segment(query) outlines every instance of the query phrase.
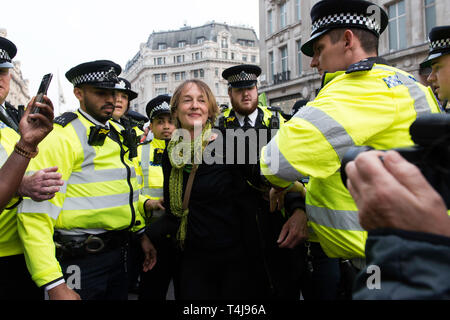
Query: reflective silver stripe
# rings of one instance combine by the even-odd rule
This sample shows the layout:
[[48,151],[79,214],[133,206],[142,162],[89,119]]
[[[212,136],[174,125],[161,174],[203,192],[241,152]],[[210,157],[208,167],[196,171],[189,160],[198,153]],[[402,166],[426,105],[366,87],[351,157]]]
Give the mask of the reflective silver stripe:
[[88,144],[87,135],[87,130],[79,118],[78,118],[71,122],[73,126],[81,144],[83,149],[84,155],[84,160],[81,166],[82,170],[95,171],[94,164],[94,160],[96,156],[96,153],[94,148]]
[[58,207],[49,201],[37,202],[34,201],[30,199],[24,199],[19,206],[18,211],[20,213],[36,213],[45,214],[52,218],[52,219],[57,220],[62,209]]
[[315,223],[325,227],[343,230],[352,231],[365,231],[361,226],[359,222],[358,211],[350,211],[336,210],[308,205],[306,207],[309,220]]
[[144,189],[148,189],[149,187],[149,171],[150,153],[150,143],[142,146],[142,153],[141,166],[143,175],[144,183]]
[[272,139],[267,145],[265,149],[265,155],[264,159],[265,163],[272,174],[284,180],[289,181],[293,181],[301,179],[305,177],[293,167],[284,156],[281,152],[276,142],[276,139]]
[[[73,185],[89,183],[105,182],[109,181],[122,180],[127,180],[127,168],[118,168],[116,169],[95,170],[95,173],[90,174],[86,174],[84,171],[80,172],[73,172],[68,182],[69,184]],[[134,167],[131,167],[131,178],[136,178],[136,172]]]
[[144,187],[142,190],[143,194],[151,197],[158,198],[162,198],[163,196],[163,188],[152,188]]
[[8,154],[2,145],[0,143],[0,166],[4,166],[2,165],[7,161],[8,157]]
[[139,175],[138,177],[137,175],[137,181],[138,185],[141,185],[143,182],[143,177]]
[[426,95],[420,87],[418,82],[402,73],[396,71],[387,67],[377,65],[373,68],[387,71],[394,72],[399,79],[409,90],[411,96],[414,100],[414,107],[418,117],[419,116],[425,114],[431,113],[432,109],[427,100]]
[[[91,197],[80,197],[72,198],[66,197],[63,207],[63,210],[94,210],[111,208],[129,205],[129,193],[125,193],[123,194],[119,194],[103,196]],[[135,191],[133,194],[133,202],[137,202],[139,198],[139,191]]]
[[79,235],[92,234],[96,235],[108,232],[108,230],[104,229],[84,229],[77,228],[69,230],[63,229],[55,229],[55,232],[58,232],[63,235],[72,235],[74,236]]
[[295,115],[294,117],[303,119],[309,122],[317,128],[324,136],[333,148],[341,161],[349,148],[354,146],[355,144],[351,136],[347,132],[345,128],[338,122],[330,116],[323,111],[317,108],[309,106],[311,107],[305,108]]

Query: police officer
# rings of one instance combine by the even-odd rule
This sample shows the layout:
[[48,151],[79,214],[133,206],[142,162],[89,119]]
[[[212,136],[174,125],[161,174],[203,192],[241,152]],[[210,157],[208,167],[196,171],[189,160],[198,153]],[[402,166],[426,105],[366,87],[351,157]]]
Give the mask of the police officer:
[[[44,296],[43,292],[33,283],[26,267],[23,248],[18,235],[16,219],[17,215],[17,207],[23,196],[33,197],[37,201],[47,200],[53,197],[63,183],[60,179],[60,174],[56,172],[56,168],[41,170],[31,176],[23,177],[24,173],[30,161],[38,152],[37,145],[52,129],[53,111],[52,102],[45,96],[43,104],[37,104],[41,112],[37,114],[30,115],[28,110],[19,125],[21,136],[3,122],[4,118],[0,122],[0,174],[0,192],[1,196],[0,215],[0,300],[42,300]],[[12,60],[17,51],[16,46],[9,40],[0,37],[0,100],[4,102],[9,90],[10,75],[9,70],[13,67]],[[33,102],[29,104],[30,111]]]
[[[414,144],[410,139],[409,128],[413,121],[422,114],[440,111],[431,91],[416,81],[413,76],[390,66],[378,56],[378,38],[388,25],[388,16],[382,8],[368,1],[356,0],[322,0],[311,9],[312,29],[311,38],[302,46],[302,52],[312,58],[311,66],[316,68],[323,76],[323,86],[315,100],[309,103],[284,126],[262,152],[261,161],[262,172],[271,183],[281,188],[286,187],[293,181],[306,176],[310,177],[306,199],[306,206],[309,223],[328,257],[343,259],[341,267],[347,271],[363,268],[365,261],[365,241],[368,235],[359,224],[356,205],[341,181],[339,170],[342,158],[348,148],[357,145],[369,145],[376,148],[387,149]],[[353,272],[345,283],[351,292]]]
[[[26,199],[20,205],[18,221],[19,231],[24,247],[28,267],[33,279],[39,287],[44,287],[48,292],[50,299],[75,299],[80,296],[84,299],[127,299],[126,255],[129,230],[143,234],[144,222],[142,215],[145,211],[144,198],[140,197],[135,165],[129,154],[130,147],[110,120],[114,111],[114,91],[121,69],[119,65],[107,60],[101,60],[81,64],[68,71],[65,76],[74,86],[74,93],[81,106],[76,113],[69,112],[56,119],[55,129],[42,146],[39,156],[30,170],[45,167],[50,164],[59,166],[66,183],[64,189],[52,200],[39,203]],[[145,269],[151,268],[154,263],[155,254],[147,238],[143,236],[142,241],[146,254]]]
[[450,98],[450,26],[440,26],[432,29],[429,35],[430,43],[430,50],[429,55],[425,61],[421,63],[421,68],[427,68],[431,67],[432,71],[427,79],[435,90],[440,101],[448,101]]
[[[257,188],[250,187],[250,183],[245,196],[258,207],[258,216],[243,215],[244,221],[244,237],[251,261],[250,266],[254,280],[254,298],[269,299],[299,299],[299,274],[298,270],[300,261],[298,248],[294,249],[302,240],[302,232],[297,228],[301,225],[300,221],[303,217],[296,208],[304,208],[300,194],[294,197],[292,201],[287,201],[287,212],[293,214],[289,217],[285,217],[285,212],[278,211],[270,213],[270,204]],[[258,146],[267,143],[271,138],[272,134],[284,124],[284,120],[278,111],[272,111],[266,106],[258,106],[258,97],[257,80],[261,72],[260,67],[255,65],[239,65],[224,70],[222,75],[228,82],[228,92],[232,108],[225,110],[224,114],[218,120],[219,129],[243,129],[246,133],[255,130],[257,137],[264,136],[267,140],[257,142]],[[256,158],[253,154],[247,154],[246,162]],[[263,131],[264,135],[259,135],[259,130]]]
[[[163,195],[163,183],[162,158],[166,145],[166,141],[169,141],[175,128],[172,119],[170,111],[170,103],[171,97],[168,95],[160,95],[149,101],[146,107],[146,113],[150,121],[149,128],[153,135],[153,139],[142,144],[139,150],[139,157],[144,179],[142,194],[148,198],[152,208],[149,215],[145,217],[147,221],[146,225],[150,225],[163,215],[165,211]],[[139,295],[139,300],[165,300],[171,279],[176,283],[176,279],[174,279],[176,263],[176,247],[171,238],[164,238],[162,239],[155,239],[153,243],[158,253],[158,262],[152,270],[146,273],[141,273]]]
[[19,111],[6,101],[6,99],[9,93],[10,87],[11,76],[10,69],[14,67],[12,60],[15,56],[17,52],[17,49],[14,43],[7,39],[0,36],[0,61],[4,61],[0,65],[0,120],[9,127],[13,129],[18,133],[20,118]]

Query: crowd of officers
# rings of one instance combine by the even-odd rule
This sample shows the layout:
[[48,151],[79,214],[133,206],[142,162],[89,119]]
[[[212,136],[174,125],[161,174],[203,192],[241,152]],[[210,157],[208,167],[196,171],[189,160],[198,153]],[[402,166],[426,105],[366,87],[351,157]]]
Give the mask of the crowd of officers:
[[[257,163],[244,163],[251,177],[239,191],[249,210],[233,214],[238,220],[232,221],[216,212],[221,210],[219,203],[231,201],[219,168],[203,162],[199,167],[185,166],[181,182],[183,195],[209,188],[205,193],[184,197],[183,210],[192,211],[179,219],[165,219],[173,210],[172,196],[167,190],[173,191],[163,173],[168,143],[187,118],[202,117],[201,104],[210,98],[205,85],[197,81],[187,87],[180,86],[180,96],[158,95],[147,104],[145,117],[129,110],[130,102],[138,96],[126,79],[119,77],[122,67],[109,60],[91,61],[74,67],[65,74],[80,104],[77,112],[67,112],[53,120],[52,102],[46,97],[38,106],[42,112],[31,114],[34,100],[21,112],[5,103],[9,89],[10,70],[17,49],[11,41],[0,37],[0,154],[1,158],[0,187],[2,212],[0,216],[0,299],[44,299],[44,290],[50,299],[127,300],[129,292],[136,292],[141,300],[165,300],[172,281],[176,299],[225,299],[296,300],[300,299],[323,300],[352,299],[356,275],[366,269],[365,245],[368,234],[358,221],[358,208],[341,180],[340,169],[343,156],[350,147],[365,145],[384,150],[413,145],[408,129],[419,115],[442,112],[441,102],[449,98],[449,90],[437,72],[448,67],[449,61],[440,61],[450,50],[450,27],[438,27],[432,31],[430,55],[423,67],[433,67],[429,79],[436,90],[421,85],[412,75],[391,66],[378,56],[378,38],[388,25],[388,16],[381,7],[379,17],[372,17],[369,9],[375,4],[360,0],[322,0],[311,9],[312,29],[311,39],[302,46],[303,53],[312,58],[311,64],[323,77],[323,85],[315,101],[300,101],[291,116],[284,118],[278,110],[258,104],[257,80],[262,70],[255,65],[239,65],[225,70],[222,75],[228,82],[231,107],[223,111],[211,125],[220,131],[235,130],[244,134],[250,130],[262,130],[268,143],[257,151]],[[210,245],[226,243],[225,239],[216,239],[227,232],[228,222],[237,224],[240,231],[238,249]],[[187,225],[187,234],[174,233],[165,220]],[[181,104],[191,106],[182,114]],[[212,217],[202,215],[202,206]]]

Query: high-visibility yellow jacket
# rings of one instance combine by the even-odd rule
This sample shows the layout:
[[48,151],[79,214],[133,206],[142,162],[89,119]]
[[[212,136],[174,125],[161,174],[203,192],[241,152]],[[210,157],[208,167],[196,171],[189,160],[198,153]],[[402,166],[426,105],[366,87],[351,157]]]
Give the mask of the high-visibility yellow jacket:
[[[164,152],[166,144],[164,140],[154,139],[151,142],[140,145],[138,151],[138,156],[140,168],[142,169],[143,181],[141,192],[141,194],[149,199],[158,200],[163,197],[163,184],[164,180],[162,168],[162,156]],[[150,223],[162,215],[164,211],[158,210],[153,210],[150,216],[146,217],[146,224]]]
[[[94,124],[77,111],[75,114],[67,113],[55,121],[54,129],[40,145],[40,153],[30,165],[29,170],[33,171],[57,165],[65,183],[61,190],[53,199],[39,203],[25,198],[19,207],[18,228],[24,248],[27,265],[33,279],[38,286],[45,286],[62,278],[61,268],[55,256],[55,245],[53,241],[53,233],[57,230],[62,233],[73,232],[87,234],[97,234],[107,231],[128,229],[136,232],[145,226],[142,216],[144,198],[140,197],[134,162],[128,158],[128,148],[122,144],[123,140],[122,136],[118,135],[120,142],[114,141],[109,134],[102,146],[90,146],[87,141],[91,128]],[[116,127],[110,122],[111,128]],[[70,120],[76,114],[76,119]]]
[[[17,209],[16,204],[20,201],[18,197],[14,197],[0,215],[0,257],[4,257],[21,254],[23,253],[22,245],[17,232],[17,224],[16,219]],[[0,120],[0,168],[4,164],[11,153],[13,152],[15,143],[20,139],[20,136],[12,129],[8,127],[2,122]],[[14,208],[10,210],[6,208]]]
[[351,66],[347,71],[324,75],[323,86],[317,97],[281,128],[277,135],[262,151],[261,170],[270,182],[281,187],[288,186],[290,182],[300,179],[304,176],[310,177],[307,189],[306,206],[309,223],[317,236],[325,252],[329,257],[352,258],[364,257],[364,251],[367,234],[360,226],[356,204],[341,181],[340,169],[343,156],[351,146],[370,146],[376,149],[388,149],[413,145],[409,131],[411,124],[422,114],[440,111],[432,91],[419,83],[409,74],[384,64],[377,64],[371,58]]

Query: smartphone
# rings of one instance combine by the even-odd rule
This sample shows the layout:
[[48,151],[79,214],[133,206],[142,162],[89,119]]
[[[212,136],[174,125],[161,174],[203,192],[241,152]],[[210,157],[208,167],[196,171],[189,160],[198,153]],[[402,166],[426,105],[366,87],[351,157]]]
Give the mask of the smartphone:
[[47,94],[48,89],[53,76],[53,74],[49,73],[44,76],[39,87],[35,102],[33,105],[31,112],[32,114],[39,113],[40,111],[38,107],[37,108],[36,103],[42,103],[43,101],[43,96]]

